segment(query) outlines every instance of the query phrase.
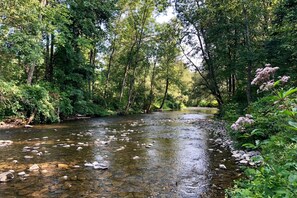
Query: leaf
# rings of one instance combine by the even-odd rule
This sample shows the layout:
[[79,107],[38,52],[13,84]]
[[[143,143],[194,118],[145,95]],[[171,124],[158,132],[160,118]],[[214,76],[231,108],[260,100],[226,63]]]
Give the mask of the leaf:
[[274,83],[274,87],[280,84],[280,80],[278,80]]
[[239,137],[243,138],[247,138],[251,137],[251,135],[247,133],[245,133]]
[[295,138],[290,138],[291,141],[296,142],[297,142],[297,137],[293,137]]
[[290,88],[289,90],[284,92],[283,97],[283,98],[287,97],[292,94],[296,92],[297,92],[297,88]]
[[257,148],[258,147],[251,143],[246,143],[242,145],[243,147],[253,149]]
[[292,183],[297,182],[297,175],[295,174],[291,174],[288,179],[290,183]]
[[254,129],[251,133],[251,135],[255,135],[264,136],[264,135],[265,134],[258,129]]
[[292,117],[295,115],[295,112],[287,110],[283,110],[285,111],[281,111],[282,114]]
[[297,122],[291,121],[288,122],[288,124],[293,127],[288,127],[293,129],[296,130],[297,130]]

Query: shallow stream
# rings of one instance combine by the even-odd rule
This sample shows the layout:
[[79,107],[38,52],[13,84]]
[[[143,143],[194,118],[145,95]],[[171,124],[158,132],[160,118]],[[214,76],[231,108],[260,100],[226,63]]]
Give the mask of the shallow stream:
[[[224,190],[232,184],[233,179],[238,177],[238,168],[231,156],[230,152],[215,144],[212,138],[203,127],[196,123],[197,120],[206,119],[211,119],[216,110],[192,108],[181,111],[157,112],[150,114],[115,117],[98,118],[74,121],[50,125],[39,125],[29,128],[0,129],[0,140],[12,140],[13,144],[0,148],[0,173],[14,169],[14,180],[4,183],[0,183],[0,198],[21,197],[100,197],[183,197],[187,198],[208,197],[224,197]],[[35,171],[28,171],[35,163],[40,168]],[[224,164],[228,169],[219,168],[220,164]],[[25,175],[19,176],[18,173],[25,171]],[[100,167],[92,166],[97,164],[105,165]]]

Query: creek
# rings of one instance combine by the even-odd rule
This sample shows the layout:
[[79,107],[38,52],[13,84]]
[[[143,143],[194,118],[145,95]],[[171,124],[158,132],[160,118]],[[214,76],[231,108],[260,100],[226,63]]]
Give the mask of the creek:
[[[14,179],[8,182],[0,183],[0,198],[21,197],[111,197],[183,197],[187,198],[208,197],[224,197],[224,190],[232,185],[233,180],[239,177],[239,170],[229,151],[214,143],[213,138],[196,120],[202,120],[211,119],[217,109],[197,108],[190,108],[180,111],[157,112],[150,114],[146,114],[126,116],[119,116],[71,121],[49,125],[36,125],[32,128],[13,128],[0,130],[0,140],[10,140],[14,142],[10,145],[0,147],[0,173],[14,169]],[[28,169],[35,164],[39,167],[34,172]],[[227,169],[220,168],[221,163],[225,165]],[[25,175],[17,174],[25,171]]]

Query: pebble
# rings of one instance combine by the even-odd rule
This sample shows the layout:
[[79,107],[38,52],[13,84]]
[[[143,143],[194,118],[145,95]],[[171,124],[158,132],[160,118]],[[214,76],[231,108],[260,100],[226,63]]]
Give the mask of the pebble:
[[32,159],[34,157],[32,156],[24,156],[25,159]]
[[219,164],[219,168],[223,169],[227,169],[225,165],[223,164]]
[[85,163],[84,166],[87,167],[93,167],[93,164],[91,163]]
[[136,160],[140,158],[139,156],[134,156],[133,159]]
[[45,174],[49,172],[47,170],[43,170],[42,169],[41,173]]
[[246,160],[242,160],[240,161],[239,162],[239,163],[244,165],[248,164],[248,161]]
[[21,172],[20,173],[19,171],[18,176],[23,176],[27,174],[23,171]]
[[36,164],[32,165],[29,169],[29,171],[37,171],[41,168]]
[[66,164],[58,164],[57,167],[63,169],[67,169],[69,166]]
[[84,149],[81,147],[77,147],[76,151],[77,149],[78,151]]
[[0,140],[0,147],[8,146],[9,145],[13,144],[13,141],[9,140]]

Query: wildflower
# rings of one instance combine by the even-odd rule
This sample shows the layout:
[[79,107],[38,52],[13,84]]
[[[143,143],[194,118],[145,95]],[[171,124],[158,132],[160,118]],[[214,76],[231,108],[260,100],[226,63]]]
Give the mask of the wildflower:
[[231,126],[232,129],[236,131],[241,131],[242,133],[245,129],[245,126],[250,125],[252,125],[254,122],[252,115],[248,114],[246,114],[245,117],[239,117],[237,121],[233,124]]
[[251,84],[254,85],[260,85],[264,83],[269,81],[271,76],[273,76],[275,73],[279,68],[280,67],[271,67],[271,65],[266,63],[265,68],[258,68],[256,71],[256,75]]
[[284,83],[288,82],[288,81],[290,78],[290,76],[283,76],[280,78],[280,82],[284,84]]

